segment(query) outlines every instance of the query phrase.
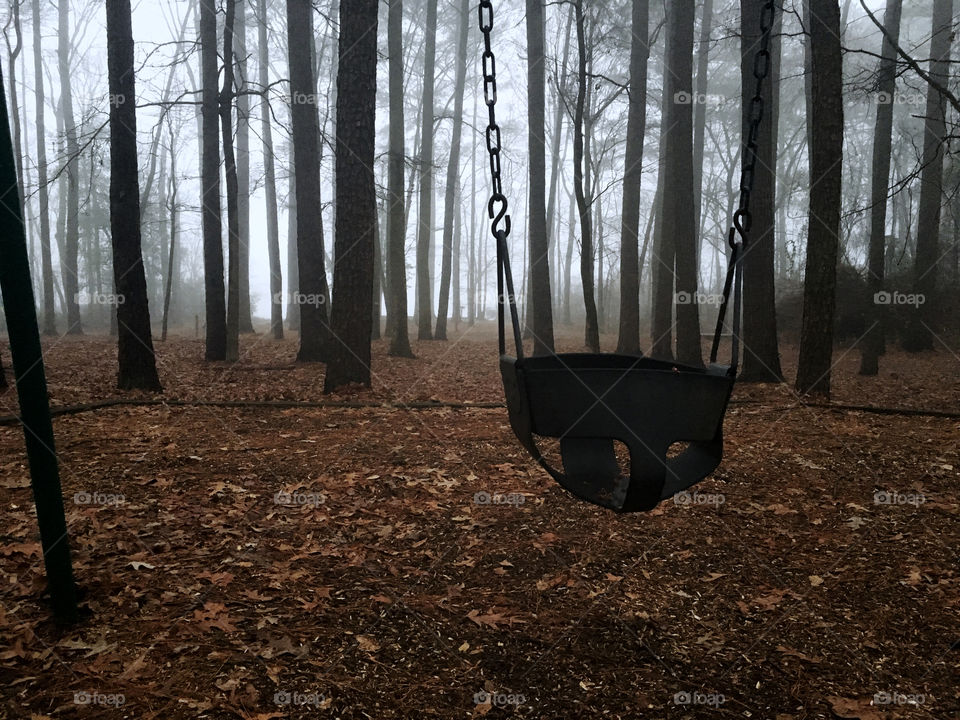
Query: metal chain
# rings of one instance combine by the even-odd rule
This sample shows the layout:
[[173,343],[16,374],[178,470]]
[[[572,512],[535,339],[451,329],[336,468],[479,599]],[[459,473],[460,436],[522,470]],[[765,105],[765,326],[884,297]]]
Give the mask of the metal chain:
[[496,62],[491,42],[491,36],[494,24],[494,16],[492,0],[479,0],[479,22],[484,41],[484,51],[482,55],[482,66],[484,86],[484,97],[489,119],[486,131],[486,142],[489,155],[492,185],[492,193],[488,206],[489,217],[493,221],[492,226],[493,234],[498,237],[502,231],[504,238],[510,234],[511,222],[508,213],[508,201],[503,193],[501,173],[501,130],[496,118],[495,107],[497,100]]
[[774,0],[768,0],[761,10],[760,28],[761,32],[760,47],[754,57],[753,75],[756,81],[755,92],[750,102],[749,115],[749,126],[740,183],[740,197],[738,210],[734,214],[730,237],[730,245],[746,243],[746,236],[752,226],[752,216],[749,208],[755,177],[758,152],[758,139],[760,127],[764,114],[763,86],[770,72],[771,62],[770,47],[776,9]]

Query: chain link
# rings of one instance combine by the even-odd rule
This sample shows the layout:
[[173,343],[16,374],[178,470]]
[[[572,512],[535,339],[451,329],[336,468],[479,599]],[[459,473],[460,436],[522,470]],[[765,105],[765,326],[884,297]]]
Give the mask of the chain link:
[[496,118],[495,108],[497,100],[496,61],[491,42],[491,36],[494,25],[494,14],[492,0],[479,0],[479,22],[484,41],[484,50],[482,56],[482,67],[484,87],[484,97],[488,110],[488,125],[485,135],[490,164],[492,191],[488,206],[488,211],[492,224],[493,235],[500,238],[501,232],[504,239],[510,234],[511,220],[508,214],[508,201],[503,192],[501,157],[501,130]]
[[756,172],[760,126],[764,116],[764,109],[763,87],[771,69],[771,55],[770,48],[776,9],[775,0],[767,0],[761,11],[760,28],[761,34],[760,47],[754,57],[753,68],[753,75],[756,82],[754,96],[750,99],[749,122],[740,182],[740,196],[738,208],[734,215],[729,240],[731,246],[745,243],[747,234],[752,226],[752,215],[750,211],[750,204]]

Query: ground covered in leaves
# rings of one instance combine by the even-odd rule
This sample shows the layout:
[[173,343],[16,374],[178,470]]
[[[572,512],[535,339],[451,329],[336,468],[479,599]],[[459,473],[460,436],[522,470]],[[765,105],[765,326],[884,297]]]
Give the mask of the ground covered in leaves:
[[[375,408],[122,406],[58,417],[55,424],[77,580],[83,591],[83,622],[66,630],[52,624],[45,603],[42,563],[19,426],[0,424],[0,718],[498,718],[758,718],[762,720],[960,718],[960,418],[889,415],[808,406],[784,386],[738,388],[726,423],[727,456],[719,471],[690,494],[642,516],[617,516],[574,501],[520,451],[501,407],[405,409],[395,402],[501,402],[491,329],[483,327],[444,343],[418,343],[416,360],[391,359],[376,345],[373,390],[339,395]],[[185,401],[281,400],[322,401],[322,367],[295,366],[295,342],[244,339],[244,358],[235,366],[202,363],[202,343],[184,338],[158,346],[166,399]],[[890,352],[877,379],[857,378],[858,352],[839,349],[834,385],[836,403],[960,412],[959,360],[945,351],[916,357]],[[64,406],[114,398],[114,351],[108,338],[51,340],[45,344],[53,405]],[[0,394],[0,415],[16,413],[15,392]],[[783,353],[788,376],[792,350]]]

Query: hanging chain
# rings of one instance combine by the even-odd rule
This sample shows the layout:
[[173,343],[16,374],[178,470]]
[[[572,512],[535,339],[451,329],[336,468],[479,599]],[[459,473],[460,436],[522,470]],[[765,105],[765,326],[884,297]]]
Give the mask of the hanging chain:
[[493,221],[492,226],[493,234],[500,239],[501,232],[504,239],[510,234],[511,222],[508,213],[508,201],[503,192],[501,173],[501,130],[496,118],[495,107],[497,100],[496,62],[491,43],[491,35],[494,23],[494,16],[492,0],[479,0],[479,21],[484,40],[484,51],[482,55],[482,66],[484,86],[484,97],[489,119],[486,131],[486,142],[490,160],[492,191],[488,206],[489,217]]
[[760,47],[754,57],[753,75],[756,81],[755,92],[750,102],[749,113],[749,126],[741,175],[739,206],[733,217],[733,226],[730,230],[729,242],[731,246],[745,243],[747,234],[752,226],[752,216],[750,210],[750,202],[755,178],[758,153],[758,139],[760,127],[764,116],[763,86],[770,72],[771,62],[770,48],[776,9],[774,0],[767,0],[761,11],[760,29],[761,33]]

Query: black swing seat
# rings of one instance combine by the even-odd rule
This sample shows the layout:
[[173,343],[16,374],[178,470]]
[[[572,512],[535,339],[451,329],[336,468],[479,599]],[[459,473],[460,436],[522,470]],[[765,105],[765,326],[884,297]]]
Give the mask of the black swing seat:
[[[706,477],[720,464],[723,446],[722,429],[724,414],[735,382],[729,366],[714,364],[702,369],[640,356],[609,354],[565,354],[515,358],[503,354],[499,360],[511,425],[520,442],[560,485],[579,498],[618,512],[647,511]],[[535,436],[559,438],[563,473],[551,466],[538,448]],[[629,448],[630,475],[622,475],[613,444],[615,439]],[[678,455],[667,457],[673,443],[689,443]]]

